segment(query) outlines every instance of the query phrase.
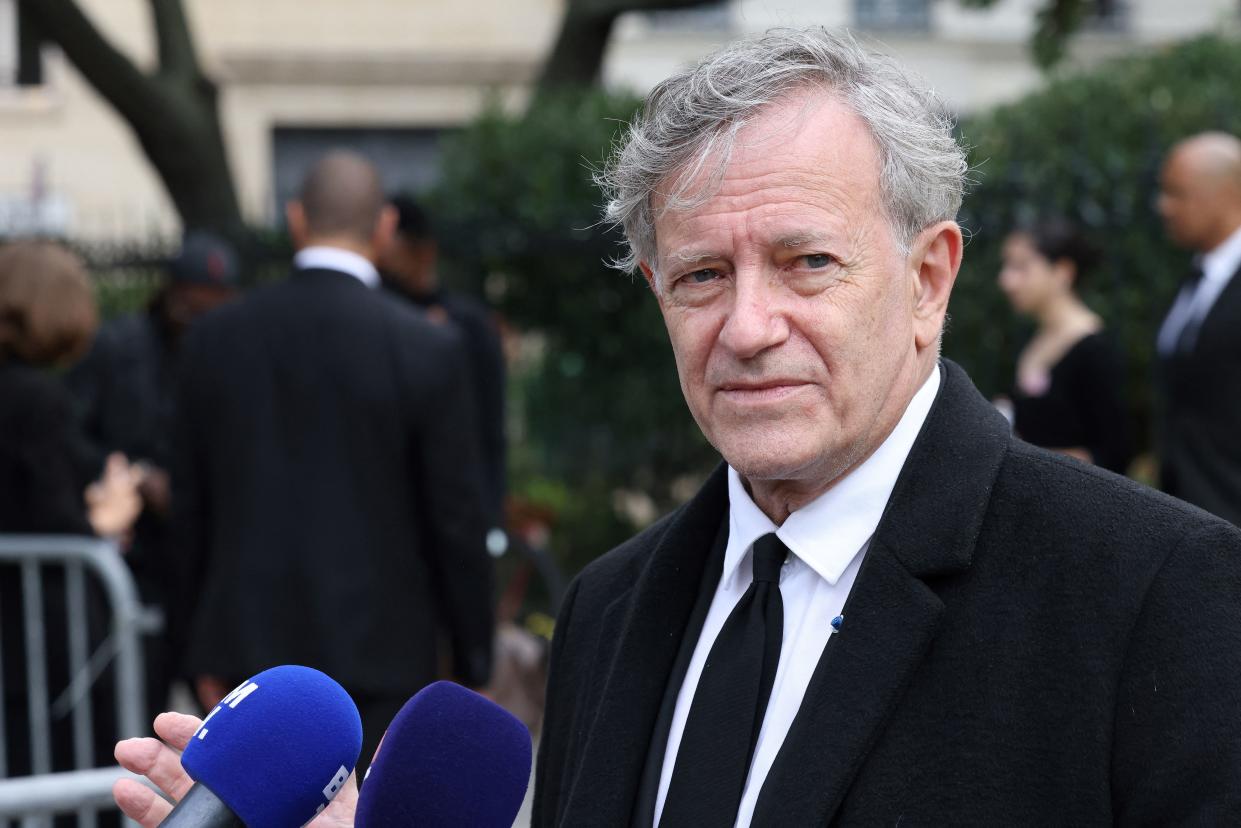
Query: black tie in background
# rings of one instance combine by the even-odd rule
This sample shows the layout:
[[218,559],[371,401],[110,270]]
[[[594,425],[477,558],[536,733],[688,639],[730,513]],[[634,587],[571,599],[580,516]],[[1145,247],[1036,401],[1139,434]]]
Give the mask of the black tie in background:
[[779,661],[783,628],[783,605],[779,587],[780,570],[789,550],[773,533],[757,539],[753,548],[753,582],[725,621],[711,649],[699,680],[675,761],[674,769],[660,822],[661,828],[710,828],[733,826]]
[[[1186,319],[1176,342],[1176,352],[1184,354],[1193,350],[1201,320],[1192,316]],[[1201,264],[1195,263],[1182,284],[1182,290],[1186,292],[1192,302],[1204,275]]]

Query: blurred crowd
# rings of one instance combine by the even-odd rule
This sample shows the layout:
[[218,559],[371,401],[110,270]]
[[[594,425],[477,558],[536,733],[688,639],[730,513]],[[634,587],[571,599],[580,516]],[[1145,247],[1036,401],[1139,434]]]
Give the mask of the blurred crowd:
[[[242,293],[246,266],[228,240],[191,229],[145,312],[100,322],[88,275],[80,259],[52,241],[13,241],[0,248],[0,533],[79,534],[117,539],[146,603],[164,610],[164,631],[146,647],[147,694],[152,710],[165,709],[173,683],[181,680],[202,707],[211,708],[238,680],[278,663],[321,667],[350,690],[363,716],[366,758],[395,711],[419,687],[442,676],[482,689],[492,680],[496,621],[492,558],[505,550],[505,366],[494,314],[478,302],[439,285],[434,224],[410,197],[387,195],[375,169],[358,155],[335,151],[313,165],[285,218],[296,253],[289,278]],[[1241,525],[1241,141],[1229,134],[1209,133],[1188,138],[1168,152],[1156,199],[1170,239],[1186,250],[1186,278],[1157,335],[1157,454],[1160,488]],[[1034,332],[1015,357],[1011,391],[995,400],[1023,439],[1124,475],[1139,443],[1124,400],[1123,357],[1104,320],[1081,297],[1101,242],[1062,217],[1049,215],[1010,230],[996,282],[1016,312],[1034,321]],[[13,568],[0,568],[7,768],[11,776],[28,772],[20,576]],[[56,640],[65,587],[49,575],[44,584],[48,640]],[[90,612],[97,641],[108,629],[105,608],[92,592]],[[54,753],[66,768],[68,730],[60,728]],[[510,663],[495,667],[510,685],[522,682]],[[68,680],[62,663],[48,677],[53,689]]]
[[[356,154],[335,151],[314,164],[286,218],[296,253],[289,278],[241,295],[245,265],[228,239],[191,229],[144,312],[101,322],[83,261],[53,241],[13,241],[0,248],[0,533],[96,535],[118,541],[145,604],[163,610],[163,631],[146,645],[146,696],[152,712],[168,708],[170,690],[180,679],[202,709],[209,709],[240,680],[273,664],[300,663],[320,668],[346,685],[364,716],[368,757],[387,722],[412,692],[441,676],[484,689],[492,671],[495,618],[492,558],[505,550],[504,363],[496,318],[484,305],[439,285],[436,241],[428,215],[408,196],[386,197],[376,169]],[[21,575],[17,567],[0,567],[7,772],[30,773]],[[62,577],[49,567],[42,577],[52,693],[69,682],[65,667],[52,651],[64,637],[65,591]],[[116,732],[107,704],[94,705],[98,761],[107,762]],[[72,768],[69,722],[54,723],[53,767]],[[109,628],[103,596],[91,593],[91,626],[96,645]]]

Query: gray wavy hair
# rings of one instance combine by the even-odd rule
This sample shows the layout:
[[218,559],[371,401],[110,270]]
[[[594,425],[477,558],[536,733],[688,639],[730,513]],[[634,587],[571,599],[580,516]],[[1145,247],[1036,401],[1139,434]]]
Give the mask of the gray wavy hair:
[[[596,180],[606,196],[605,219],[623,227],[629,250],[615,262],[617,267],[631,272],[641,260],[655,267],[656,255],[654,196],[662,197],[665,211],[691,208],[707,201],[722,177],[739,131],[766,106],[805,87],[820,86],[850,106],[869,128],[877,144],[881,161],[880,189],[882,202],[899,244],[907,251],[919,231],[937,221],[954,219],[962,201],[968,169],[965,152],[952,135],[953,122],[935,93],[916,83],[890,58],[865,50],[846,32],[838,34],[817,28],[773,30],[760,37],[730,44],[704,59],[696,67],[674,75],[653,89]],[[687,193],[712,158],[715,162],[706,186],[692,197]]]

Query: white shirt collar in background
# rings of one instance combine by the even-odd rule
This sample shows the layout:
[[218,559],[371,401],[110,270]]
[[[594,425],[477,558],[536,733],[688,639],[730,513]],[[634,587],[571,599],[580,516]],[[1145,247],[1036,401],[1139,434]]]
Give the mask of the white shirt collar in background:
[[301,270],[314,269],[326,269],[346,273],[356,278],[369,288],[379,287],[380,277],[374,265],[364,257],[352,251],[326,246],[311,246],[298,251],[293,260],[294,267]]
[[1201,324],[1241,264],[1241,227],[1237,227],[1231,235],[1209,252],[1195,259],[1202,272],[1202,278],[1191,291],[1188,285],[1182,287],[1162,324],[1156,340],[1157,351],[1162,355],[1171,355],[1176,349],[1187,326]]
[[1228,238],[1215,248],[1202,256],[1201,265],[1203,272],[1203,282],[1217,283],[1221,282],[1226,284],[1241,266],[1241,226],[1238,226]]

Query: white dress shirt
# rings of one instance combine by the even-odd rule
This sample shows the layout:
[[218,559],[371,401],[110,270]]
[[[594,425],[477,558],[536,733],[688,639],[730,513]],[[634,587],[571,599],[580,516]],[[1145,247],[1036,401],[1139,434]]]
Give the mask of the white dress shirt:
[[369,288],[379,287],[380,277],[374,265],[369,260],[357,253],[339,248],[324,246],[309,246],[297,252],[293,260],[294,267],[298,269],[327,269],[345,273],[355,277]]
[[[864,463],[815,500],[791,514],[779,528],[754,504],[735,469],[728,469],[730,507],[728,540],[722,574],[677,698],[663,760],[655,810],[656,826],[662,814],[682,735],[705,660],[728,615],[752,582],[752,544],[760,537],[773,531],[792,553],[780,573],[780,587],[784,610],[783,638],[777,670],[735,823],[743,828],[750,825],[759,792],[800,707],[805,692],[833,629],[831,621],[841,613],[868,545],[882,515],[901,470],[932,405],[940,384],[940,371],[937,366],[913,398],[892,433]],[[822,734],[825,750],[830,750],[831,734]]]
[[1198,262],[1203,274],[1201,279],[1192,291],[1187,286],[1181,290],[1160,329],[1157,340],[1157,349],[1160,354],[1167,355],[1174,352],[1186,326],[1192,324],[1199,325],[1206,317],[1218,297],[1241,266],[1241,225],[1228,238],[1200,258]]

